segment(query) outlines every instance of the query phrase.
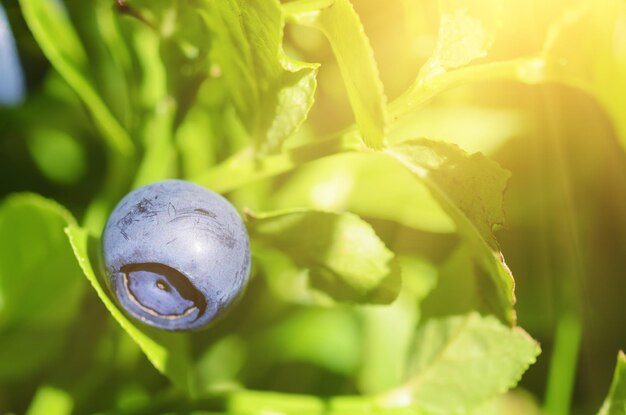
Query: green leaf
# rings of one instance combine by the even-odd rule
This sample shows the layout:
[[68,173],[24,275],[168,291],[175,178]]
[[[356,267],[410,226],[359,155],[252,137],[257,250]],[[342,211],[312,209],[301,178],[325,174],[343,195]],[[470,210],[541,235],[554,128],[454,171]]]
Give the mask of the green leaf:
[[474,310],[484,313],[495,313],[498,309],[498,304],[494,304],[494,300],[498,298],[494,288],[493,280],[481,270],[480,266],[477,266],[474,253],[463,243],[450,256],[440,268],[436,288],[423,300],[421,309],[424,315],[430,317],[438,317],[456,314],[464,314]]
[[410,375],[405,385],[384,395],[380,402],[390,406],[412,406],[433,414],[461,413],[468,411],[505,392],[516,385],[529,366],[534,363],[540,352],[538,344],[520,328],[510,328],[503,325],[492,316],[482,317],[475,312],[469,315],[429,321],[416,334],[414,351],[409,369]]
[[390,105],[390,116],[394,121],[405,115],[412,115],[422,108],[426,103],[443,91],[455,86],[483,80],[515,77],[527,62],[513,62],[503,69],[499,63],[467,66],[463,67],[476,59],[484,57],[494,41],[498,30],[502,23],[502,0],[440,0],[440,27],[435,50],[429,60],[424,64],[412,85]]
[[[73,258],[70,247],[63,233],[63,228],[76,222],[71,214],[61,206],[38,195],[25,193],[8,196],[0,206],[0,355],[4,356],[0,371],[0,379],[27,376],[55,358],[62,347],[66,327],[76,316],[84,288],[79,269]],[[41,339],[46,339],[46,348],[39,347]]]
[[325,412],[325,402],[315,396],[249,391],[242,391],[234,393],[230,396],[228,404],[228,410],[234,414],[243,415],[272,414],[297,415],[323,415]]
[[87,75],[87,56],[81,44],[77,34],[72,27],[67,15],[60,2],[45,0],[20,0],[20,4],[25,20],[42,50],[53,66],[81,98],[91,113],[97,126],[110,146],[126,156],[134,151],[134,146],[128,134],[114,117],[95,91]]
[[273,363],[278,362],[309,362],[339,374],[350,375],[354,374],[360,362],[362,341],[359,321],[351,310],[347,308],[308,307],[294,311],[284,319],[261,334],[258,347],[262,350],[272,350],[265,356],[260,356],[253,359],[256,366],[261,362]]
[[395,299],[400,289],[400,272],[393,253],[389,251],[375,233],[371,226],[352,213],[336,213],[299,209],[258,214],[250,216],[249,230],[254,241],[290,256],[295,265],[306,273],[306,280],[310,287],[310,302],[318,302],[327,303],[332,301],[388,303]]
[[71,414],[74,403],[72,397],[67,392],[48,385],[44,385],[37,390],[36,394],[25,415],[62,415]]
[[493,232],[493,228],[504,223],[503,202],[503,194],[506,188],[510,173],[480,153],[469,155],[453,145],[422,139],[409,141],[390,148],[386,153],[404,165],[427,186],[443,208],[455,222],[457,229],[473,256],[473,261],[476,272],[481,278],[482,288],[486,297],[484,301],[490,305],[491,312],[503,321],[510,323],[515,321],[513,306],[515,301],[514,292],[514,280],[498,248]]
[[417,112],[396,120],[390,128],[388,140],[392,143],[397,143],[418,137],[431,137],[439,141],[443,141],[455,144],[469,152],[481,152],[487,155],[493,154],[511,139],[528,134],[528,119],[522,111],[511,109],[459,105],[451,106],[448,102],[437,106],[433,103]]
[[626,4],[619,0],[607,0],[598,2],[579,2],[576,6],[566,10],[549,32],[542,56],[542,60],[537,60],[533,71],[526,71],[523,80],[530,82],[560,82],[583,90],[595,97],[611,117],[615,125],[622,144],[626,149],[626,116],[624,116],[624,97],[626,93],[626,49],[624,45],[624,25],[626,21]]
[[335,211],[350,211],[360,216],[390,220],[420,230],[445,233],[454,231],[454,224],[423,184],[415,180],[413,174],[393,160],[381,154],[357,153],[349,153],[326,157],[298,168],[273,194],[269,202],[274,209],[283,209],[296,206]]
[[504,414],[509,415],[539,415],[550,412],[542,411],[535,399],[530,393],[517,389],[501,395],[470,411],[467,415],[500,415]]
[[213,36],[210,56],[213,63],[213,76],[222,78],[228,87],[229,94],[261,153],[266,153],[278,151],[284,140],[299,127],[306,117],[313,101],[316,84],[317,65],[298,62],[287,57],[282,49],[284,18],[278,0],[257,0],[253,1],[231,0],[217,2],[204,0],[200,10]]
[[99,240],[91,236],[83,229],[75,225],[71,225],[65,229],[75,255],[84,273],[108,311],[119,324],[140,347],[154,367],[170,379],[175,386],[193,396],[198,393],[190,356],[188,335],[181,333],[173,333],[155,329],[147,326],[140,326],[128,318],[117,306],[108,294],[98,275],[102,275],[103,268],[99,254]]
[[290,22],[306,26],[317,28],[327,37],[337,61],[345,84],[356,122],[362,137],[367,146],[376,149],[382,148],[385,142],[387,118],[386,99],[372,50],[359,18],[349,0],[300,0],[287,3],[282,5]]
[[47,128],[35,128],[27,138],[27,144],[34,161],[41,172],[52,182],[67,185],[74,184],[80,180],[86,171],[85,150],[77,140],[65,132],[57,129]]
[[621,415],[626,414],[626,355],[621,351],[620,351],[617,358],[617,362],[612,382],[609,393],[598,414],[599,415]]
[[501,24],[502,0],[440,0],[440,11],[439,32],[436,47],[433,54],[422,68],[417,82],[425,82],[430,78],[450,69],[465,65],[476,59],[485,57],[494,40],[498,29]]

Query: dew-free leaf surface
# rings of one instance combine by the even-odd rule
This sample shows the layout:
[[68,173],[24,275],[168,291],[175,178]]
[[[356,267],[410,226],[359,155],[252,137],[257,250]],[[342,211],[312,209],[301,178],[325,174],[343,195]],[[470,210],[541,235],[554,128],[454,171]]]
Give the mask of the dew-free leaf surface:
[[390,148],[386,152],[405,166],[426,184],[442,207],[455,222],[458,232],[474,256],[474,265],[478,283],[484,296],[484,300],[491,312],[503,321],[510,323],[515,322],[514,303],[514,280],[499,250],[493,232],[494,228],[504,223],[503,194],[507,185],[510,173],[480,153],[469,155],[457,147],[446,143],[422,139],[409,141]]
[[[0,354],[4,357],[0,366],[0,380],[27,375],[54,359],[64,340],[65,329],[74,318],[82,296],[84,285],[80,278],[80,273],[63,232],[66,226],[75,224],[75,220],[67,210],[55,202],[34,194],[25,193],[8,196],[0,205]],[[47,348],[39,347],[42,337],[46,338]]]
[[438,320],[431,320],[419,329],[416,335],[411,362],[408,367],[409,376],[405,385],[387,394],[386,398],[391,406],[395,402],[400,406],[413,406],[432,414],[464,413],[505,392],[516,385],[527,368],[533,363],[540,352],[539,346],[523,329],[506,327],[492,316],[483,317],[475,312],[464,316],[459,316]]
[[372,50],[359,18],[352,5],[348,0],[301,0],[284,4],[283,7],[290,22],[318,29],[327,37],[339,66],[358,128],[364,141],[368,147],[378,149],[384,146],[387,121],[386,99]]
[[104,138],[111,147],[124,154],[129,154],[133,152],[134,146],[128,134],[108,109],[94,88],[87,74],[87,55],[80,40],[60,2],[44,0],[21,0],[20,4],[25,20],[41,48],[55,68],[74,90],[83,101],[93,117]]
[[86,277],[111,315],[131,338],[137,343],[154,367],[170,379],[174,385],[193,396],[197,393],[188,346],[188,339],[185,334],[167,332],[147,327],[139,327],[139,323],[132,322],[118,307],[109,295],[99,276],[104,268],[100,265],[99,250],[99,240],[89,235],[87,231],[75,225],[67,227],[66,232],[77,259]]
[[333,301],[388,303],[395,299],[400,289],[400,270],[393,254],[378,237],[371,226],[354,214],[348,213],[338,213],[301,209],[250,215],[248,226],[252,239],[265,246],[288,255],[297,268],[305,272],[305,289],[311,302],[324,302]]
[[316,85],[317,65],[303,63],[287,57],[282,48],[284,19],[280,3],[276,0],[258,0],[252,1],[229,0],[220,2],[210,1],[202,1],[200,11],[213,37],[210,54],[213,64],[213,76],[222,78],[227,86],[230,98],[237,108],[260,152],[266,153],[278,151],[283,142],[304,121],[312,104]]

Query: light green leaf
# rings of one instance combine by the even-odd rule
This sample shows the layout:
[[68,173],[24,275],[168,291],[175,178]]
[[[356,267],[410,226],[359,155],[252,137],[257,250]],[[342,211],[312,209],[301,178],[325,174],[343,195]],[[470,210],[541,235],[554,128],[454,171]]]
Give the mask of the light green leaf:
[[274,193],[270,201],[272,208],[279,209],[291,208],[295,206],[334,211],[350,211],[360,216],[390,220],[409,227],[430,232],[454,232],[454,224],[423,184],[414,179],[414,175],[396,162],[381,154],[359,153],[348,153],[326,157],[298,168]]
[[35,128],[27,138],[27,144],[33,160],[39,169],[50,181],[64,185],[75,184],[82,177],[86,170],[86,155],[84,149],[76,139],[65,132],[61,130],[49,128]]
[[433,103],[417,112],[398,119],[390,126],[389,139],[390,143],[397,143],[418,137],[426,137],[455,144],[469,152],[481,152],[487,155],[492,154],[499,149],[509,140],[528,133],[528,120],[522,112],[514,109],[459,105],[451,106],[445,103],[437,106]]
[[626,414],[626,356],[621,350],[618,355],[617,362],[612,382],[609,393],[598,414],[599,415],[622,415]]
[[228,87],[230,96],[242,118],[246,123],[250,133],[262,153],[274,152],[279,149],[285,139],[299,127],[306,117],[313,101],[316,84],[317,65],[298,62],[287,57],[282,49],[284,18],[278,0],[257,0],[253,1],[231,0],[217,2],[204,0],[200,10],[213,36],[210,56],[213,63],[213,76],[222,78]]
[[581,89],[595,97],[611,117],[615,125],[622,144],[626,149],[626,117],[624,113],[626,106],[624,98],[626,94],[626,48],[624,40],[626,36],[626,4],[619,0],[607,0],[596,2],[578,2],[577,6],[565,11],[549,32],[542,56],[542,60],[536,60],[535,73],[525,77],[528,82],[558,82]]
[[384,395],[380,402],[390,406],[413,406],[428,413],[437,414],[464,413],[505,392],[516,385],[529,366],[534,363],[540,352],[538,344],[522,329],[506,327],[492,316],[482,317],[475,312],[469,315],[429,321],[416,334],[414,351],[409,371],[410,375],[405,385]]
[[[76,316],[84,288],[84,284],[80,277],[80,270],[75,262],[69,245],[63,233],[63,228],[76,222],[71,214],[61,206],[52,201],[34,194],[16,194],[5,199],[0,206],[0,354],[4,363],[0,366],[0,379],[26,376],[57,357],[64,341],[65,329]],[[38,347],[42,338],[46,338],[46,348]]]
[[539,406],[535,398],[530,393],[517,389],[499,396],[472,410],[464,415],[540,415],[546,413]]
[[246,363],[246,359],[248,350],[248,344],[243,338],[236,334],[223,336],[207,348],[198,359],[196,370],[200,387],[203,392],[210,392],[216,389],[238,386],[237,377],[239,373]]
[[75,255],[85,275],[112,316],[128,334],[140,347],[154,367],[170,379],[174,385],[193,396],[198,393],[189,352],[189,342],[188,335],[181,333],[171,333],[145,326],[140,326],[131,320],[121,311],[110,297],[98,275],[102,275],[103,266],[100,262],[99,247],[99,240],[91,236],[83,229],[75,225],[65,228]]
[[114,117],[95,91],[87,75],[87,56],[81,44],[77,34],[72,27],[67,15],[60,2],[45,0],[20,0],[20,4],[25,20],[42,50],[54,67],[81,98],[91,113],[97,126],[110,146],[126,156],[134,151],[134,146],[127,133]]
[[241,391],[232,394],[229,398],[227,409],[234,414],[243,415],[273,414],[292,415],[323,415],[325,412],[325,402],[315,396],[306,395],[286,394],[269,392]]
[[338,63],[359,130],[363,139],[367,146],[376,149],[382,148],[385,142],[387,117],[386,99],[372,50],[359,18],[349,0],[300,0],[284,4],[283,7],[290,22],[319,29],[328,39]]
[[448,70],[465,65],[476,59],[485,57],[494,40],[498,29],[501,23],[502,0],[440,0],[440,25],[436,48],[433,54],[422,68],[417,82],[426,82],[430,78]]
[[62,415],[71,414],[74,403],[72,397],[67,392],[49,385],[44,385],[38,389],[25,415]]
[[369,225],[354,214],[348,213],[343,214],[301,209],[250,215],[249,224],[249,231],[254,242],[289,255],[297,268],[305,270],[310,291],[310,301],[326,303],[333,301],[389,303],[398,295],[400,285],[400,272],[393,253],[388,250]]
[[263,363],[288,362],[308,362],[331,371],[349,376],[355,373],[360,362],[362,342],[359,320],[355,317],[353,311],[347,308],[307,307],[291,313],[286,318],[270,328],[262,334],[258,344],[259,350],[272,350],[267,356],[254,357],[255,364]]
[[451,144],[421,139],[409,141],[390,148],[386,153],[404,165],[424,183],[454,221],[461,236],[473,255],[475,270],[486,284],[482,288],[486,295],[485,302],[490,305],[491,312],[503,321],[513,323],[515,319],[513,305],[515,301],[514,292],[514,280],[498,248],[493,232],[493,228],[504,223],[503,202],[503,194],[506,188],[510,173],[480,153],[470,155]]

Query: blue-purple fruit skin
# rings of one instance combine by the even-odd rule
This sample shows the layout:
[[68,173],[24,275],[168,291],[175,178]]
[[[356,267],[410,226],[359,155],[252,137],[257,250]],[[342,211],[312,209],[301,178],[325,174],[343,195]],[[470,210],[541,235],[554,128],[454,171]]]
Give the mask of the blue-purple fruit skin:
[[121,200],[108,219],[102,238],[103,259],[110,289],[127,313],[148,325],[168,330],[195,330],[204,328],[227,311],[244,291],[250,272],[250,246],[247,231],[238,213],[225,198],[203,187],[180,180],[167,180],[144,186],[131,192]]
[[12,106],[20,104],[23,101],[25,94],[24,76],[18,55],[14,38],[4,9],[0,2],[0,106]]

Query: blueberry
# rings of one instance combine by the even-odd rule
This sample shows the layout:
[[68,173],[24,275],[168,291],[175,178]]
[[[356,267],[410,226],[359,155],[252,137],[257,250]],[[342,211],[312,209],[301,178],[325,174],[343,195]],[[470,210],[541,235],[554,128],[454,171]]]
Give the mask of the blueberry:
[[24,78],[15,43],[7,17],[1,3],[0,4],[0,106],[5,105],[9,106],[18,104],[23,100],[25,93]]
[[168,330],[191,330],[203,328],[225,313],[244,290],[250,273],[250,252],[248,235],[240,216],[228,201],[221,196],[195,184],[179,180],[168,180],[147,185],[133,191],[121,200],[108,219],[103,235],[103,258],[110,289],[120,305],[127,313],[148,325]]

